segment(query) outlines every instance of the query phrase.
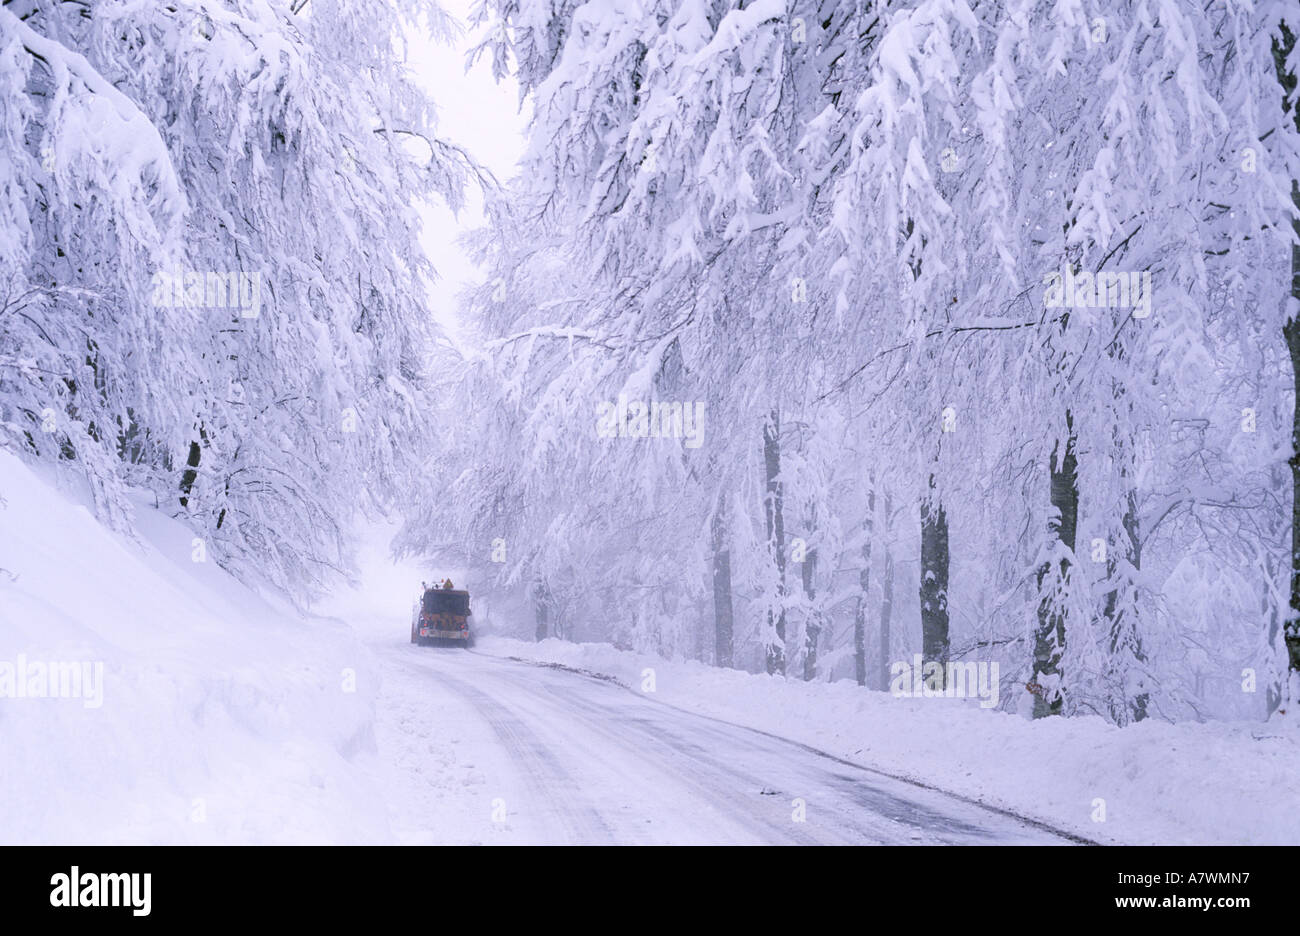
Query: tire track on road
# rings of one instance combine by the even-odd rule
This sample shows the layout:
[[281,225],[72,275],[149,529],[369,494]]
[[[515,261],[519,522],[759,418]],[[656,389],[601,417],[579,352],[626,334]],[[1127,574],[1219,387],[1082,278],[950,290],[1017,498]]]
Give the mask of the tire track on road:
[[[990,815],[1012,820],[1029,829],[1060,839],[1063,844],[1098,845],[1096,841],[1057,827],[1045,821],[1019,814],[1007,808],[987,803],[971,797],[949,791],[915,778],[864,765],[795,740],[761,729],[739,724],[714,716],[693,711],[641,693],[606,674],[596,673],[563,664],[515,657],[494,657],[498,659],[554,672],[567,672],[595,683],[616,687],[644,702],[649,702],[680,715],[710,723],[718,728],[749,733],[767,741],[789,746],[851,770],[915,788],[930,796],[953,801]],[[860,796],[860,802],[864,805],[875,797],[886,797],[898,801],[898,796],[875,787],[873,796]],[[851,784],[855,781],[841,772],[838,778]],[[487,658],[493,655],[475,651],[475,655]],[[923,812],[912,809],[913,814],[923,815]]]
[[616,843],[613,833],[598,812],[582,800],[579,785],[542,741],[517,716],[486,693],[440,670],[428,672],[448,688],[467,700],[488,723],[521,771],[522,777],[535,805],[547,804],[549,814],[537,817],[540,824],[560,827],[562,835],[576,844]]

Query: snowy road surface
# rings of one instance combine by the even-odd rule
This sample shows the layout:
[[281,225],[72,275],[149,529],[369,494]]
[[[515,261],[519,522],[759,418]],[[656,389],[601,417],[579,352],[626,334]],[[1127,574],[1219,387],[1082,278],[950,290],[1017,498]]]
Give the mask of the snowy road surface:
[[1070,844],[1068,839],[979,805],[851,766],[794,743],[673,708],[615,684],[578,673],[448,648],[424,648],[386,642],[374,647],[383,667],[376,742],[394,804],[391,823],[400,840],[413,843],[748,844]]

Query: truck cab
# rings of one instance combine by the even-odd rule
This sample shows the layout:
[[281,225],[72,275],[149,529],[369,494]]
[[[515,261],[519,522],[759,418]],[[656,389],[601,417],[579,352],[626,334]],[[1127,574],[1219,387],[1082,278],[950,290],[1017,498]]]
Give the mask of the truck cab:
[[449,587],[445,585],[425,585],[414,609],[411,630],[411,642],[420,645],[459,645],[468,648],[472,642],[468,625],[471,614],[468,591]]

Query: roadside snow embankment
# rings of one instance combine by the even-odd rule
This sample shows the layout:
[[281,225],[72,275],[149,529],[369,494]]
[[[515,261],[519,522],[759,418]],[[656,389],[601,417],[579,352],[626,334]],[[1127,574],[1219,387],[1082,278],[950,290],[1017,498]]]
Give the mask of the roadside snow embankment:
[[1099,842],[1141,844],[1300,844],[1300,738],[1294,725],[1247,723],[1174,724],[1152,720],[1121,729],[1098,717],[1054,718],[1037,721],[978,707],[978,700],[898,698],[844,681],[806,683],[622,651],[605,644],[574,644],[554,639],[533,643],[499,637],[482,637],[477,650],[489,654],[563,666],[614,678],[634,691],[676,707],[775,734],[895,776],[905,777],[1057,826]]
[[106,530],[87,509],[9,453],[0,452],[0,799],[0,843],[221,843],[370,841],[390,838],[381,801],[352,761],[373,749],[374,704],[368,653],[343,624],[299,617],[291,608],[262,599],[207,560],[191,531],[143,503],[137,505],[138,542]]

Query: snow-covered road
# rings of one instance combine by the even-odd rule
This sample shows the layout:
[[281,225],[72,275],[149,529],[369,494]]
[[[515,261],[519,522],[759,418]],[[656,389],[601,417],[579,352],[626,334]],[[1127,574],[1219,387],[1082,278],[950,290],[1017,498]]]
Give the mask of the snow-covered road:
[[432,842],[632,844],[703,843],[752,844],[923,844],[1070,843],[1050,831],[963,800],[876,774],[791,742],[674,708],[617,684],[570,671],[452,649],[384,642],[373,647],[383,666],[377,737],[379,759],[394,786],[392,826],[404,842]]

